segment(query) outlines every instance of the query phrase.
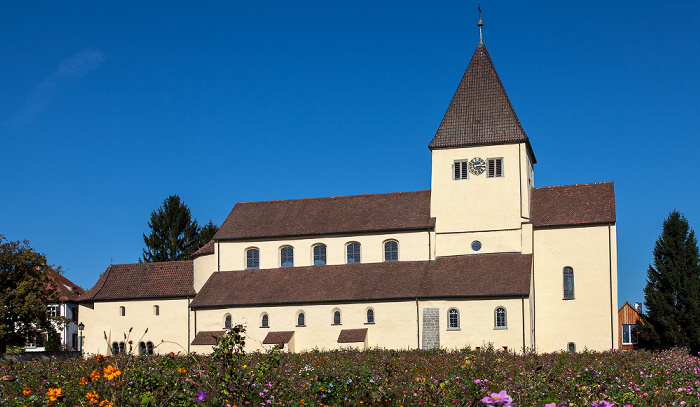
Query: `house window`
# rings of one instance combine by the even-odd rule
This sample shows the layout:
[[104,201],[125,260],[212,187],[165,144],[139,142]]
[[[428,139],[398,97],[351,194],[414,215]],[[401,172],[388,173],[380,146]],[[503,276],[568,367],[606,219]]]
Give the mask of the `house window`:
[[124,306],[120,306],[119,309],[120,316],[125,316],[125,308]]
[[563,270],[563,299],[574,299],[574,273],[572,267],[565,267]]
[[117,355],[119,352],[119,343],[115,341],[115,342],[112,343],[112,353],[113,355]]
[[249,269],[258,269],[259,267],[259,250],[255,248],[251,248],[246,251],[246,268]]
[[567,345],[567,351],[570,352],[576,352],[576,346],[574,342],[569,342]]
[[297,317],[297,326],[303,327],[304,325],[305,327],[305,314],[302,312],[300,312]]
[[313,247],[313,264],[316,265],[325,265],[326,263],[326,246],[322,244],[320,244]]
[[454,161],[453,166],[453,180],[460,180],[468,178],[468,160],[457,160],[459,161]]
[[626,345],[638,344],[637,333],[637,329],[636,324],[622,324],[622,344]]
[[398,242],[396,241],[388,241],[384,243],[385,257],[385,261],[398,261]]
[[78,307],[76,307],[72,309],[72,321],[76,323],[78,323],[79,320],[78,315]]
[[500,306],[495,309],[494,314],[494,328],[497,329],[507,329],[507,317],[506,310],[504,307]]
[[230,314],[226,314],[225,318],[225,322],[224,325],[225,329],[230,329],[232,326],[232,318]]
[[158,305],[154,305],[153,309],[153,313],[155,316],[159,316],[159,307]]
[[502,163],[503,159],[501,158],[490,158],[486,161],[488,162],[487,167],[487,178],[499,177],[503,177],[503,167]]
[[459,311],[455,308],[450,308],[448,311],[448,330],[458,330],[460,329],[459,318]]
[[374,324],[374,313],[373,309],[368,309],[366,313],[367,319],[367,324]]
[[60,310],[59,306],[53,305],[49,305],[51,306],[47,306],[47,313],[49,317],[59,317],[60,315]]
[[281,267],[293,267],[294,263],[294,259],[293,247],[289,246],[281,248]]
[[150,341],[146,343],[146,352],[149,356],[150,355],[154,354],[154,344]]
[[75,350],[79,349],[78,348],[78,334],[76,333],[72,333],[71,338],[71,348]]
[[333,325],[340,325],[341,323],[341,314],[339,310],[335,310],[333,314]]
[[347,255],[347,263],[359,263],[360,261],[360,244],[358,243],[351,243],[346,246]]
[[266,328],[270,327],[269,326],[269,317],[267,314],[263,314],[262,318],[261,319],[261,327]]
[[141,341],[143,342],[139,342],[138,350],[138,354],[141,355],[145,354],[146,352],[146,346],[145,342]]
[[119,353],[121,354],[125,354],[125,344],[122,340],[122,342],[119,342],[118,347]]

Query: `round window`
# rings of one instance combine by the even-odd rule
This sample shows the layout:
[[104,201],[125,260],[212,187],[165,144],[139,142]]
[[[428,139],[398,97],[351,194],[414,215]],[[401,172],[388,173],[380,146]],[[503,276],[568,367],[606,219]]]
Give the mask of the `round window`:
[[480,241],[476,240],[471,243],[471,247],[473,251],[478,251],[481,249],[482,245]]

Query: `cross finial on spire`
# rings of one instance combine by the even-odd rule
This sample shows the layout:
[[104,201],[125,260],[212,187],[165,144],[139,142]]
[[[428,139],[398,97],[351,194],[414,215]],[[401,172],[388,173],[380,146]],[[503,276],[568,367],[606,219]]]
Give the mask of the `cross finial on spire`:
[[483,20],[481,18],[481,13],[480,2],[478,5],[479,17],[479,19],[477,23],[477,25],[479,28],[479,32],[480,38],[479,45],[483,45],[484,44],[483,41],[482,28],[484,24]]

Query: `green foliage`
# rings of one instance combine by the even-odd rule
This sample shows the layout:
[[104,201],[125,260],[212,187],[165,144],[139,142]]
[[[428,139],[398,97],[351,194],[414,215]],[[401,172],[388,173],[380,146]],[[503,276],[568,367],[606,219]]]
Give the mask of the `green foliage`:
[[45,255],[36,252],[30,247],[28,241],[8,241],[4,236],[0,234],[0,300],[0,353],[4,353],[7,346],[22,346],[27,337],[39,335],[45,332],[55,332],[46,311],[46,302],[51,298],[58,297],[49,274],[53,272],[60,272],[60,267],[47,266]]
[[209,219],[209,222],[202,227],[199,233],[199,238],[198,236],[199,242],[198,244],[200,248],[205,245],[214,238],[214,234],[215,235],[219,228]]
[[665,349],[680,346],[688,347],[695,355],[700,349],[700,259],[697,242],[694,232],[683,215],[674,210],[664,222],[662,232],[657,241],[653,250],[654,260],[647,270],[647,284],[644,290],[647,313],[643,319],[643,324],[638,324],[638,335],[640,346],[655,349]]
[[143,234],[143,238],[146,247],[143,251],[142,262],[156,262],[189,259],[192,254],[201,247],[199,237],[199,228],[196,219],[192,219],[190,210],[181,200],[178,195],[171,195],[164,200],[162,206],[151,213],[148,225],[150,229],[150,235]]
[[45,350],[51,352],[57,352],[62,350],[61,345],[60,338],[58,334],[54,332],[48,332],[45,346]]

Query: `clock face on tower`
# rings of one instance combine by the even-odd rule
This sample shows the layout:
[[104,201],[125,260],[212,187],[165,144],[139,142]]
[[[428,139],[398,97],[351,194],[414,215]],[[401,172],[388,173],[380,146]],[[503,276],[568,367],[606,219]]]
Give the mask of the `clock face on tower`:
[[478,158],[473,158],[469,163],[469,170],[472,174],[476,175],[480,175],[484,172],[485,168],[485,161],[481,158],[476,157]]

